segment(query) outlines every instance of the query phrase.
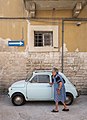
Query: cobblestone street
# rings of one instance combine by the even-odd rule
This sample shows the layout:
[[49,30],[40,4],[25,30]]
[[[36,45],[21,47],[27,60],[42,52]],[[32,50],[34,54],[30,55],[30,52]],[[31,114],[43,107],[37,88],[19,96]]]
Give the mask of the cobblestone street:
[[0,99],[0,120],[52,120],[56,119],[61,120],[87,120],[87,96],[81,96],[74,101],[73,105],[69,106],[70,111],[68,112],[63,112],[62,110],[63,106],[61,105],[59,105],[59,113],[52,113],[51,111],[54,107],[54,103],[52,102],[27,102],[25,105],[17,107],[18,106],[13,106],[10,100],[7,96],[2,96],[1,94]]

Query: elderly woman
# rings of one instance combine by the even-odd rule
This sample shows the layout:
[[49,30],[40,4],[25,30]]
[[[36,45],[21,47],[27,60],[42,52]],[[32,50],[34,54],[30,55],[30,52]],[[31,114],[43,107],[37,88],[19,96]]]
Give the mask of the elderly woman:
[[63,103],[64,107],[65,108],[61,111],[69,111],[69,110],[66,105],[65,103],[66,97],[66,95],[64,83],[63,79],[61,75],[59,75],[58,70],[57,68],[53,68],[52,73],[52,83],[49,84],[54,85],[54,100],[56,105],[55,109],[52,110],[52,112],[58,112],[58,102],[61,101]]

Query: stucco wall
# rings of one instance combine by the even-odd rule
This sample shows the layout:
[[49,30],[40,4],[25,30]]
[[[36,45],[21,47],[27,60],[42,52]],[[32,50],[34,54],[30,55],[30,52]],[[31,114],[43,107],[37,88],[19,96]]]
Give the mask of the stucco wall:
[[25,11],[23,0],[0,0],[0,16],[3,17],[15,17],[13,16],[18,17],[20,17],[18,16],[22,17],[27,15],[27,11]]

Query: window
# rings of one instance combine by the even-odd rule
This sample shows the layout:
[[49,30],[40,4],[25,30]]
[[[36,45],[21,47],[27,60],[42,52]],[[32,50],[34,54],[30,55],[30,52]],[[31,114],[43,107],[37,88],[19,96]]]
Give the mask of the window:
[[50,76],[48,75],[37,75],[32,79],[32,83],[49,83],[50,81]]
[[37,83],[37,80],[38,76],[37,75],[33,77],[31,81],[31,83]]
[[50,78],[49,75],[38,75],[39,84],[40,83],[49,83],[50,82]]
[[42,52],[49,51],[47,52],[52,51],[58,51],[58,31],[59,33],[58,29],[58,25],[32,25],[30,22],[28,25],[28,38],[29,42],[28,40],[28,46],[27,46],[30,52]]
[[36,47],[49,46],[53,46],[53,31],[34,31],[34,46]]

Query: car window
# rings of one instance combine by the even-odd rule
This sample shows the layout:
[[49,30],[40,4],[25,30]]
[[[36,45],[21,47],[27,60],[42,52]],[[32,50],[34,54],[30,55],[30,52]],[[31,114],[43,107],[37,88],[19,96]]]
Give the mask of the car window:
[[37,80],[38,76],[37,75],[33,77],[31,81],[31,83],[37,83]]
[[50,76],[48,75],[38,75],[38,83],[49,83],[50,81]]
[[30,80],[30,79],[33,75],[33,73],[31,73],[27,75],[26,78],[26,82]]
[[31,81],[33,83],[49,83],[50,81],[50,76],[48,75],[37,75],[33,77]]

